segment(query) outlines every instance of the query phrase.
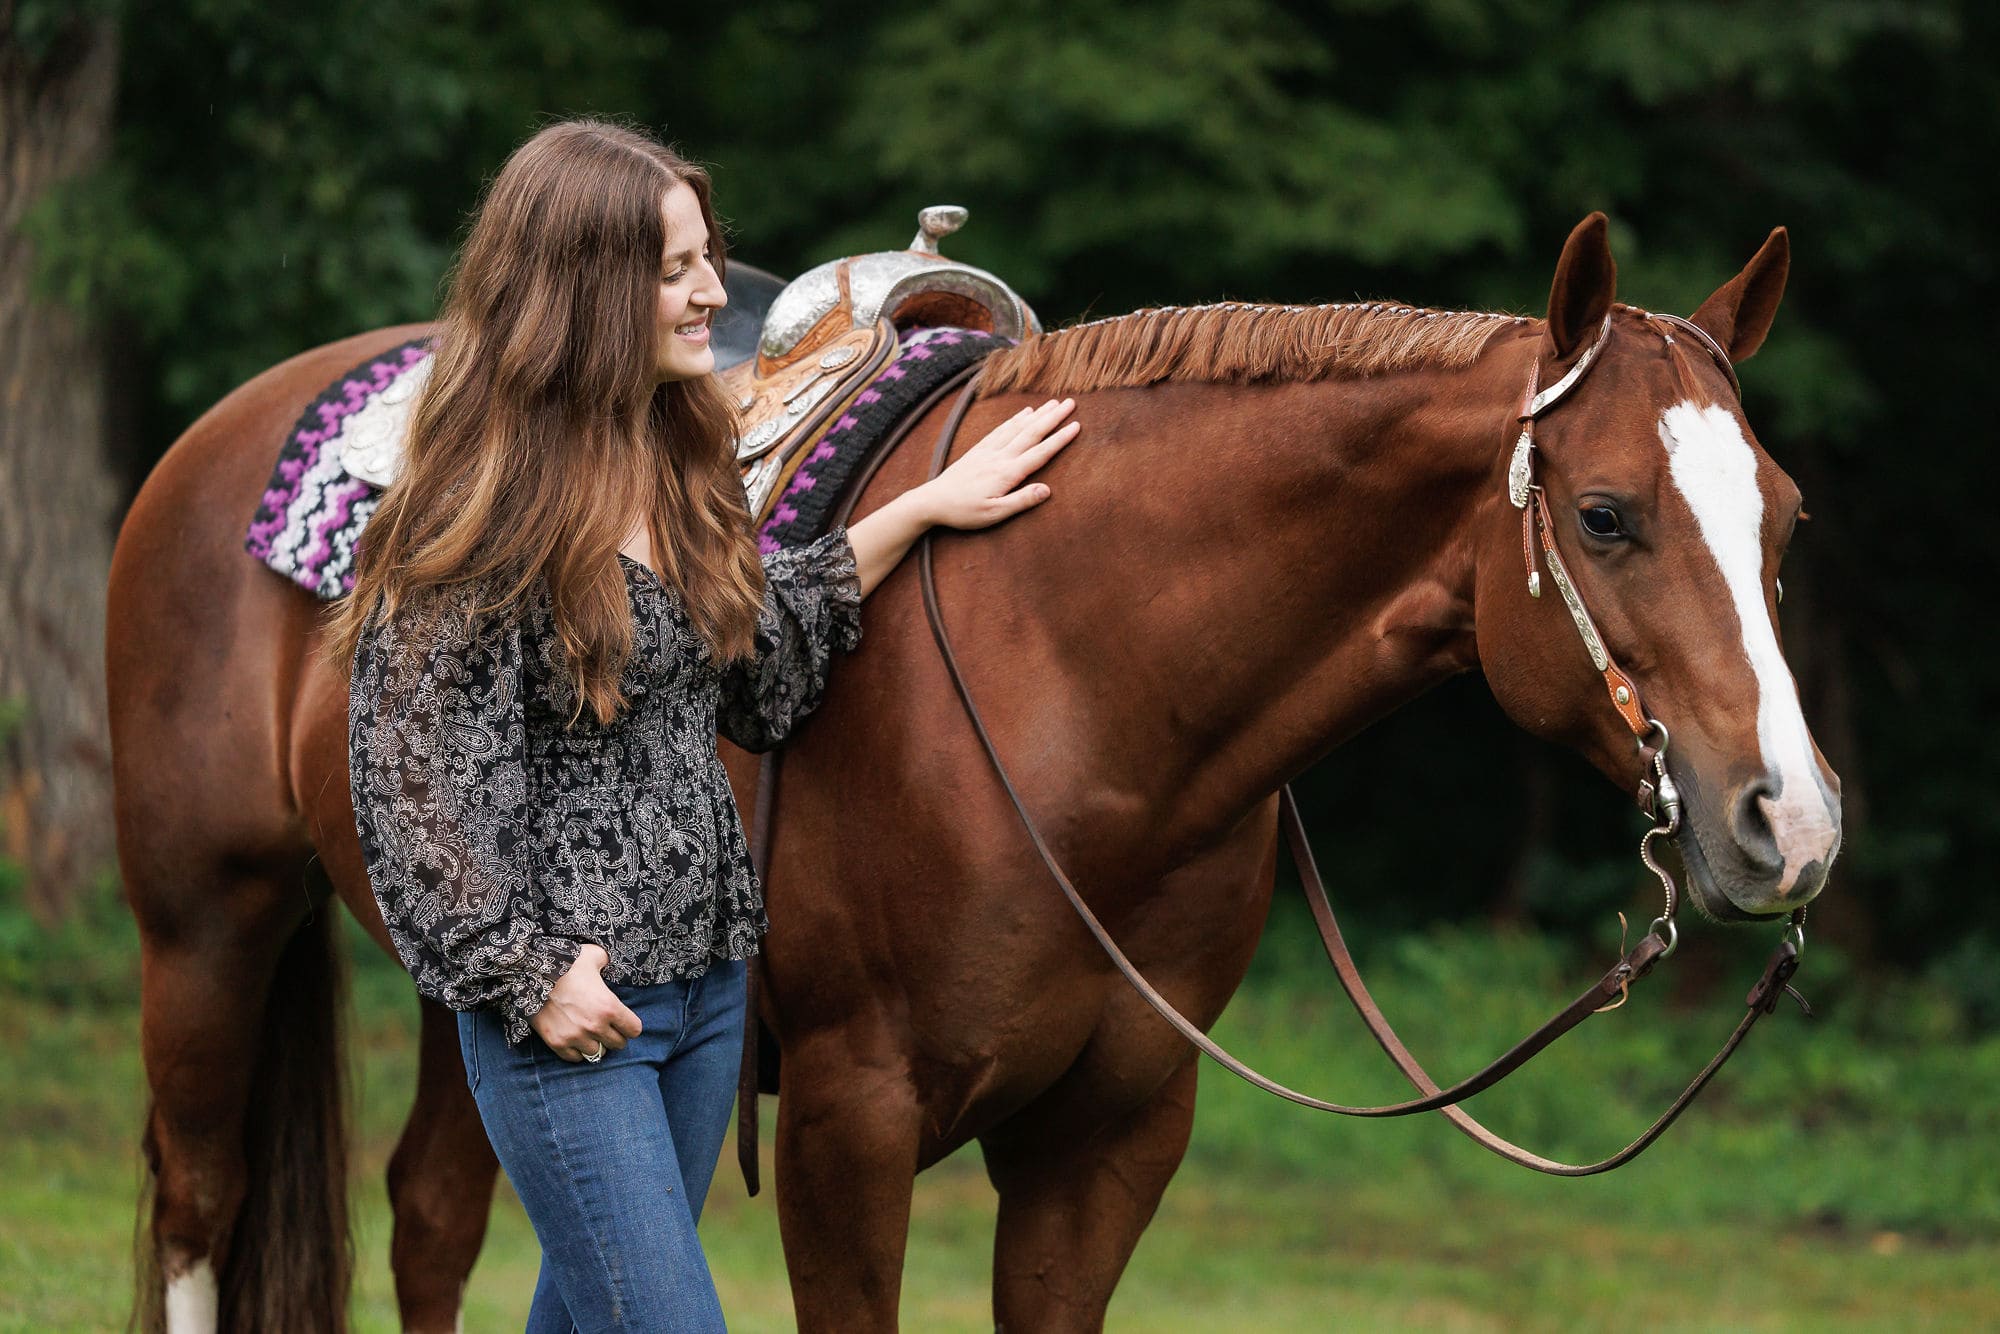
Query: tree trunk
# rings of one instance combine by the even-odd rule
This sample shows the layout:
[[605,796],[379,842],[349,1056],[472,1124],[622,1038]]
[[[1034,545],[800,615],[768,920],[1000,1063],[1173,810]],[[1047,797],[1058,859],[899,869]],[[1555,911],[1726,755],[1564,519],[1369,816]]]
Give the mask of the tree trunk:
[[114,846],[103,668],[105,592],[121,489],[105,448],[106,384],[102,341],[87,317],[33,293],[34,257],[22,221],[49,188],[95,165],[109,148],[116,83],[118,33],[106,19],[68,19],[50,34],[37,27],[25,43],[12,0],[0,0],[0,854],[25,868],[30,903],[45,914],[59,911],[114,860]]

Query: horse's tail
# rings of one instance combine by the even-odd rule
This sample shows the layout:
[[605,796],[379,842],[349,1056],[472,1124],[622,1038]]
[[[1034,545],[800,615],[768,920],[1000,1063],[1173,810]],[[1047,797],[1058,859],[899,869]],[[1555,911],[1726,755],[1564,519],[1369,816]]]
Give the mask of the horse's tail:
[[[245,1191],[217,1279],[219,1331],[345,1331],[354,1257],[347,1198],[347,1077],[342,1033],[347,991],[346,962],[337,942],[331,897],[297,928],[280,953],[251,1059],[255,1075],[244,1124]],[[150,1225],[159,1158],[149,1108],[144,1148],[150,1166],[135,1251],[135,1325],[148,1332],[165,1329],[164,1291]]]

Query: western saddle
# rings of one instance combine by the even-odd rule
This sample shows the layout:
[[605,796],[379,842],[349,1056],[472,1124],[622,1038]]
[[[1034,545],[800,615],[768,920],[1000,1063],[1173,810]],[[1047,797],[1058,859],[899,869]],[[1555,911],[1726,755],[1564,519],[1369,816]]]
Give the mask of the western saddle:
[[740,414],[737,456],[753,517],[762,524],[782,487],[826,430],[897,354],[899,331],[934,325],[973,328],[1015,339],[1042,326],[1019,294],[990,272],[943,257],[937,243],[964,225],[969,211],[958,206],[933,206],[919,211],[919,230],[907,249],[851,256],[822,264],[797,277],[771,300],[753,356],[720,368],[720,378]]

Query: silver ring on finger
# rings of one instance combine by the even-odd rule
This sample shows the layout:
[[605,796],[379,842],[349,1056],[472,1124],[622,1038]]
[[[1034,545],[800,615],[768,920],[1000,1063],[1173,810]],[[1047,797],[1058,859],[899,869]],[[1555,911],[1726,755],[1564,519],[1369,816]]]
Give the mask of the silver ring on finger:
[[598,1043],[597,1049],[594,1053],[584,1054],[583,1059],[589,1063],[597,1063],[601,1061],[605,1054],[605,1048],[602,1043]]

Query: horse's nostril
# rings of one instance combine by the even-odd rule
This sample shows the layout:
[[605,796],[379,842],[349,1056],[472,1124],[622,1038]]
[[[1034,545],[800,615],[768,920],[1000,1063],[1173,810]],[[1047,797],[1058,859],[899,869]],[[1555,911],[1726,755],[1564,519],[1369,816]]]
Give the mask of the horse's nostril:
[[1776,795],[1776,786],[1766,779],[1759,779],[1745,784],[1736,794],[1731,817],[1731,831],[1745,861],[1753,870],[1774,875],[1782,869],[1784,862],[1767,812]]

